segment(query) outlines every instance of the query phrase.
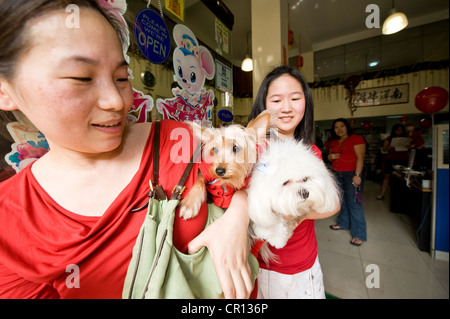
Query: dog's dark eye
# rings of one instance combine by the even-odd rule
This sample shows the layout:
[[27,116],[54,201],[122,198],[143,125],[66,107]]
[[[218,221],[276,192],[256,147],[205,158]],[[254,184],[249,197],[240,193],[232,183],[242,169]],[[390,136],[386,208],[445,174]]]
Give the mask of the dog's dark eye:
[[240,147],[236,145],[234,145],[233,148],[233,152],[236,153],[240,151]]
[[283,185],[284,186],[288,184],[289,182],[289,180],[288,180],[284,182]]
[[303,178],[303,182],[307,182],[308,181],[308,177],[304,177],[306,178]]
[[210,155],[213,156],[213,155],[218,153],[219,151],[217,147],[213,147],[210,151]]

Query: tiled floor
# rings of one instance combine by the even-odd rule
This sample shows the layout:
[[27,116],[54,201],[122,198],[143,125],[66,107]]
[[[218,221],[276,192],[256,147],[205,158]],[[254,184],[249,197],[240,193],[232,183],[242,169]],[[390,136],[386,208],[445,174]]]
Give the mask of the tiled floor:
[[[316,233],[319,249],[319,258],[324,276],[324,281],[326,292],[342,299],[404,299],[415,298],[422,299],[449,298],[449,262],[433,259],[429,253],[420,251],[416,244],[415,230],[408,216],[400,214],[390,213],[389,208],[389,197],[381,201],[374,199],[379,190],[379,184],[368,180],[365,187],[364,196],[366,203],[364,207],[367,224],[368,241],[357,247],[349,244],[351,236],[348,230],[333,231],[328,228],[335,220],[335,216],[328,219],[316,221]],[[377,285],[376,277],[379,269],[379,287],[367,288],[366,283],[366,278],[369,285]]]

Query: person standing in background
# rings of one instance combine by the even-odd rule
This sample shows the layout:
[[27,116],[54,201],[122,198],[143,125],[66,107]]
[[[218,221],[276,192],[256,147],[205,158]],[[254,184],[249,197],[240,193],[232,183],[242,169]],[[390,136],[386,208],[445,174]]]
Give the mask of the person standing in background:
[[358,193],[362,193],[363,181],[364,158],[366,150],[366,144],[362,136],[352,134],[351,127],[346,119],[340,118],[333,122],[331,131],[332,135],[332,141],[330,145],[330,152],[327,159],[331,161],[331,165],[342,191],[341,211],[337,218],[337,223],[329,227],[333,230],[350,230],[352,235],[351,245],[360,246],[363,242],[367,240],[366,226],[366,222],[362,205],[358,199]]
[[387,190],[389,186],[392,169],[393,165],[399,165],[406,166],[408,162],[409,154],[409,150],[403,151],[398,151],[391,145],[393,138],[402,138],[406,137],[406,130],[403,124],[398,123],[393,126],[391,130],[391,134],[386,138],[382,147],[382,151],[387,152],[383,166],[383,180],[380,194],[375,197],[379,200],[385,199],[384,198]]

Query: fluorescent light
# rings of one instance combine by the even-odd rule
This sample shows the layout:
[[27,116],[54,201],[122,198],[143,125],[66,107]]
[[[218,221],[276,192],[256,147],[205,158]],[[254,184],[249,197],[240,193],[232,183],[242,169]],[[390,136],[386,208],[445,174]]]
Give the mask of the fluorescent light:
[[389,16],[388,17],[383,24],[382,31],[383,34],[386,35],[392,34],[400,31],[404,29],[408,24],[408,20],[405,14],[401,12],[396,12],[396,10],[392,9]]
[[369,63],[369,67],[374,67],[378,65],[380,63],[378,61],[374,61]]
[[242,63],[241,68],[244,72],[249,72],[253,70],[253,60],[247,55],[245,59],[244,59]]

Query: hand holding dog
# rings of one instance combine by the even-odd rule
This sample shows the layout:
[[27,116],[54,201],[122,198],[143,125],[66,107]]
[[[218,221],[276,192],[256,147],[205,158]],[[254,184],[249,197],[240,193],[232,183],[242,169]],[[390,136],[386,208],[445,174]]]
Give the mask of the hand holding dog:
[[248,262],[249,249],[248,242],[248,233],[249,217],[247,209],[247,195],[245,191],[238,191],[234,195],[227,212],[207,228],[188,245],[188,253],[192,254],[198,251],[202,247],[206,246],[209,250],[213,259],[216,271],[226,299],[236,298],[241,299],[248,298],[253,289],[251,275],[251,271]]

